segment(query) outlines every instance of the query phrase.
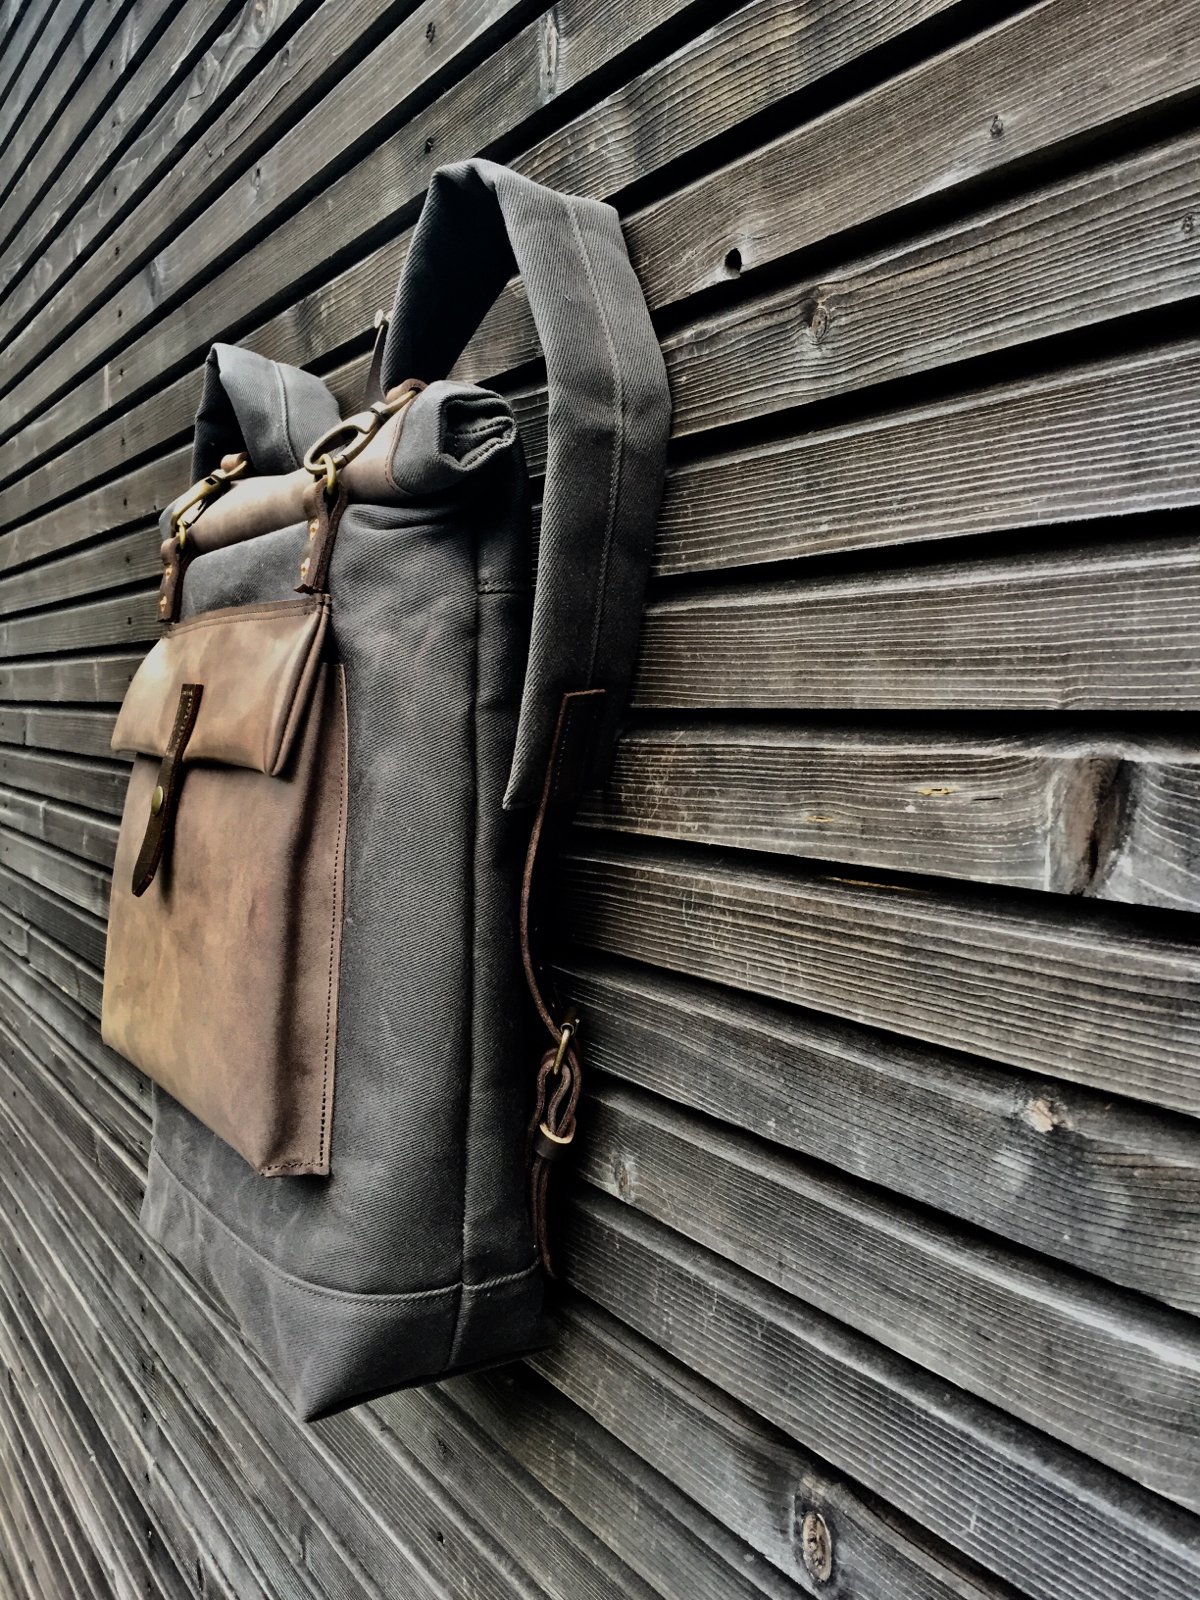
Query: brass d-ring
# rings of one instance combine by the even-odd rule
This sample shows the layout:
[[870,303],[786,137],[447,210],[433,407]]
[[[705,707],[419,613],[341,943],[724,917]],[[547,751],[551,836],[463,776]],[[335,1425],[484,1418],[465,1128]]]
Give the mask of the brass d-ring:
[[193,485],[171,511],[170,528],[181,548],[185,542],[187,531],[198,518],[208,499],[221,492],[231,483],[242,477],[249,468],[248,458],[242,453],[231,468],[218,468]]
[[406,389],[394,399],[377,402],[368,409],[335,423],[310,445],[303,458],[303,467],[316,478],[324,477],[327,491],[332,494],[339,473],[360,453],[383,424],[414,400],[419,389]]

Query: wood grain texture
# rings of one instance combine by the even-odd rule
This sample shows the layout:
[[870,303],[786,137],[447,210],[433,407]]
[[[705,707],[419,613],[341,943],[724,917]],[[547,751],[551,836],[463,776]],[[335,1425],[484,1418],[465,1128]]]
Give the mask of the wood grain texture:
[[[855,56],[945,8],[949,0],[892,0],[884,7],[855,0],[830,19],[810,0],[767,0],[738,13],[633,82],[632,96],[616,95],[513,163],[536,178],[582,193],[611,194],[621,180],[616,163],[622,163],[626,180],[685,153],[694,138],[697,94],[716,81],[738,80],[739,92],[703,101],[713,134],[854,60]],[[548,34],[539,23],[527,28],[373,153],[370,165],[346,175],[339,188],[340,206],[377,225],[382,201],[398,219],[408,221],[429,177],[439,164],[474,153],[485,129],[511,128],[547,100],[577,92],[592,74],[679,8],[680,0],[642,0],[638,7],[614,7],[611,0],[583,0],[555,14]],[[261,281],[318,269],[329,260],[328,203],[310,201],[290,221],[205,287],[201,304],[186,307],[188,321],[212,332],[256,313]],[[375,308],[389,302],[404,251],[388,245],[292,312],[255,331],[253,344],[274,358],[311,359],[314,328],[333,344],[368,326]],[[63,420],[90,406],[109,406],[161,367],[163,349],[179,350],[178,330],[170,322],[123,350],[122,359],[76,389],[71,398],[43,412],[18,446],[0,445],[0,478],[62,436]],[[798,53],[790,42],[798,25],[811,48]],[[582,166],[600,151],[605,167],[590,172]],[[301,354],[293,347],[297,331],[303,339]]]
[[[908,205],[957,190],[1037,154],[1049,152],[1157,102],[1197,88],[1196,63],[1171,43],[1190,22],[1175,0],[1134,7],[1125,0],[1102,0],[1087,10],[1045,2],[915,67],[736,161],[628,215],[625,226],[634,262],[652,305],[661,309],[799,251]],[[477,379],[525,362],[537,354],[536,336],[520,285],[513,284],[461,363],[463,372]],[[574,182],[574,170],[549,158],[536,169],[548,182]],[[907,335],[924,327],[923,308],[905,323]],[[613,160],[604,144],[591,160]]]
[[[959,563],[758,587],[731,585],[659,601],[648,608],[633,703],[642,709],[709,708],[888,710],[1190,710],[1200,703],[1200,670],[1192,647],[1200,615],[1200,544],[1185,538],[985,562]],[[71,616],[85,643],[109,642],[118,636],[126,608],[95,606],[96,619]],[[9,631],[22,629],[19,621],[0,627],[0,650]]]
[[[1177,41],[1200,20],[1195,5],[1177,0],[1107,0],[1085,7],[1049,1],[1029,8],[709,174],[629,217],[628,234],[639,274],[652,283],[661,304],[725,282],[861,223],[958,188],[1198,86],[1197,62]],[[738,251],[737,267],[729,265],[729,251]]]
[[876,727],[677,725],[636,726],[620,740],[605,788],[585,798],[578,820],[584,825],[632,834],[783,854],[1181,909],[1200,910],[1195,844],[1200,788],[1200,750],[1185,741],[1139,739],[1136,735],[976,736],[937,729],[902,732]]
[[930,540],[1026,529],[1187,507],[1200,500],[1200,458],[1196,450],[1195,384],[1200,371],[1200,346],[1187,341],[1020,382],[978,388],[947,401],[909,408],[836,428],[816,429],[790,440],[682,464],[668,478],[656,552],[656,570],[668,575]]
[[[676,437],[819,402],[835,396],[1194,296],[1200,283],[1200,246],[1191,217],[1198,142],[1190,136],[973,215],[962,222],[865,260],[858,260],[665,340]],[[720,384],[720,376],[734,369],[740,376],[735,388]]]
[[[425,1453],[458,1483],[471,1482],[473,1512],[486,1513],[488,1489],[480,1474],[488,1475],[487,1456],[469,1449],[467,1431],[476,1425],[463,1421],[462,1412],[475,1413],[462,1385],[455,1386],[456,1404],[449,1409],[435,1399],[418,1396],[396,1396],[381,1404],[380,1415],[385,1440],[404,1440],[405,1448]],[[659,1591],[642,1588],[626,1569],[615,1585],[609,1580],[623,1570],[593,1548],[590,1568],[571,1563],[556,1534],[566,1524],[547,1507],[548,1524],[540,1528],[541,1552],[525,1552],[525,1557],[552,1572],[555,1557],[580,1574],[584,1586],[561,1591],[598,1596],[634,1595],[646,1600]],[[349,1419],[325,1428],[332,1444],[342,1434],[340,1456],[348,1465],[353,1456],[346,1435],[357,1436],[360,1451],[369,1437]],[[665,1526],[660,1527],[659,1560],[669,1561],[672,1540]],[[743,1580],[727,1571],[724,1581],[737,1585],[723,1592],[763,1592],[756,1584],[743,1591]],[[695,1566],[691,1570],[703,1579],[703,1593],[719,1578],[716,1569],[711,1576]],[[771,1589],[772,1593],[784,1594],[784,1589]],[[676,1547],[677,1560],[684,1553]]]
[[[14,335],[8,348],[10,392],[0,399],[0,429],[6,435],[20,425],[22,412],[57,396],[71,367],[37,360],[38,350],[71,332],[71,364],[88,370],[111,348],[117,328],[126,338],[236,248],[243,235],[312,187],[318,174],[335,172],[378,126],[382,133],[412,101],[432,98],[436,87],[474,63],[508,12],[517,20],[532,8],[528,0],[466,0],[448,13],[433,0],[417,7],[351,69],[331,80],[327,30],[337,22],[353,39],[387,6],[378,0],[369,7],[337,0],[306,21],[275,79],[256,78],[254,96],[236,104],[207,141],[190,147],[128,216],[125,233],[147,228],[149,239],[164,239],[147,270],[129,278],[118,240],[91,252],[30,325]],[[172,232],[171,224],[211,197],[202,226]],[[318,205],[326,221],[344,197],[327,192]],[[137,347],[124,351],[121,364],[133,388]],[[247,158],[274,130],[275,138],[244,171]]]
[[1198,950],[1192,937],[1147,932],[1111,914],[1032,910],[1026,902],[812,874],[743,866],[702,856],[593,846],[587,853],[573,852],[564,860],[565,922],[582,941],[607,951],[797,1004],[1175,1109],[1200,1115],[1200,1077],[1196,1069]]
[[[68,115],[57,120],[5,200],[5,243],[0,255],[0,302],[6,297],[32,258],[43,252],[89,194],[102,184],[112,163],[145,123],[149,109],[169,94],[174,83],[190,74],[199,56],[218,35],[230,5],[215,8],[198,0],[167,7],[161,0],[135,0],[114,40],[115,47],[101,56],[96,73],[87,78],[83,92],[68,101]],[[71,147],[86,129],[86,144],[76,150]],[[42,191],[53,180],[51,192]]]
[[454,1387],[454,1401],[485,1431],[494,1448],[508,1451],[536,1478],[578,1511],[583,1521],[602,1536],[614,1528],[625,1528],[627,1559],[643,1584],[653,1584],[653,1594],[680,1592],[709,1600],[724,1596],[771,1596],[773,1600],[797,1600],[797,1587],[758,1559],[755,1553],[639,1459],[545,1385],[513,1370]]
[[[554,1347],[533,1359],[534,1367],[642,1457],[735,1529],[807,1594],[852,1597],[865,1589],[897,1600],[999,1600],[1011,1590],[969,1568],[893,1512],[882,1517],[871,1500],[839,1480],[774,1428],[597,1308],[572,1298],[560,1314],[560,1336]],[[835,1570],[830,1582],[814,1580],[803,1557],[804,1517],[816,1513],[836,1530]]]
[[661,971],[593,958],[558,965],[559,982],[586,1018],[588,1062],[606,1074],[753,1134],[767,1145],[797,1152],[1034,1251],[1195,1313],[1200,1312],[1200,1135],[1193,1121],[1046,1076],[1034,1075],[839,1021]]
[[612,1201],[596,1197],[572,1204],[570,1279],[582,1292],[841,1470],[849,1474],[1035,1600],[1134,1600],[1150,1581],[1157,1593],[1183,1600],[1194,1592],[1200,1549],[1194,1519],[899,1360],[759,1281]]
[[[9,128],[0,273],[0,1480],[0,1592],[36,1600],[816,1600],[1191,1600],[1200,1589],[1200,1080],[1197,1075],[1200,764],[1194,729],[1200,497],[1196,229],[1200,0],[561,0],[190,0],[0,1],[0,126]],[[588,1083],[574,1173],[559,1189],[560,1340],[527,1369],[463,1378],[300,1427],[235,1330],[137,1226],[153,1120],[150,1082],[99,1041],[108,875],[129,765],[108,747],[116,708],[155,625],[156,515],[186,481],[203,349],[227,337],[320,372],[345,408],[360,403],[372,313],[389,300],[432,172],[479,152],[617,206],[667,354],[677,411],[633,716],[561,864],[557,986],[582,1009]],[[510,283],[459,366],[510,397],[539,496],[549,405],[526,301]],[[814,1575],[813,1517],[831,1540],[830,1575]]]
[[1124,1297],[912,1210],[805,1164],[762,1151],[751,1139],[719,1130],[628,1088],[602,1086],[592,1093],[580,1176],[602,1190],[909,1359],[1165,1496],[1195,1509],[1200,1499],[1200,1329],[1190,1317],[1129,1306]]

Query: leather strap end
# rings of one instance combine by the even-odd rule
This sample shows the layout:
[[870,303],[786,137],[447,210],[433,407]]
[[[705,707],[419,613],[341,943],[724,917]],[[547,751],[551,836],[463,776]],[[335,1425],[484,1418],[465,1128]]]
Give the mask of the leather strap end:
[[182,685],[173,728],[158,774],[157,783],[152,795],[150,815],[132,875],[132,893],[136,897],[143,895],[155,878],[173,828],[180,790],[184,774],[184,752],[195,726],[204,687],[195,683]]

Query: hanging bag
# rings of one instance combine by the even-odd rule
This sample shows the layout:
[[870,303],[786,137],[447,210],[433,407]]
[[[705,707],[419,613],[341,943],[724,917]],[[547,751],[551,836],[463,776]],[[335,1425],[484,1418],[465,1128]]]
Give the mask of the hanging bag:
[[[661,491],[669,406],[662,356],[613,211],[476,160],[435,174],[372,371],[370,406],[346,422],[319,378],[232,346],[213,346],[194,437],[196,485],[163,513],[162,636],[137,670],[112,741],[135,756],[113,875],[102,1035],[158,1084],[143,1224],[242,1328],[302,1416],[312,1418],[392,1388],[515,1357],[542,1344],[549,1166],[571,1146],[580,1087],[579,1018],[545,983],[538,928],[541,863],[580,790],[602,778],[633,670],[646,570]],[[534,583],[529,479],[511,407],[501,396],[445,377],[514,269],[521,273],[546,362],[550,412]]]

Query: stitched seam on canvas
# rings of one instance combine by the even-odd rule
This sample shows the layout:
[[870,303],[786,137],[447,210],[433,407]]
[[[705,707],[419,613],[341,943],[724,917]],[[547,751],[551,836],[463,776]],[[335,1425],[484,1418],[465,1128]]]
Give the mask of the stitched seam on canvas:
[[625,398],[620,365],[617,358],[612,329],[580,228],[576,208],[572,206],[570,212],[574,232],[577,239],[603,330],[613,376],[614,400],[617,422],[613,437],[613,451],[610,469],[607,516],[596,587],[596,605],[586,683],[590,685],[594,677],[606,600],[605,587],[614,532],[625,439]]
[[[476,938],[475,910],[478,886],[479,772],[479,645],[482,612],[479,603],[479,552],[477,544],[474,553],[475,579],[474,633],[472,643],[472,684],[474,689],[472,727],[472,840],[470,882],[470,906],[465,925],[471,930],[471,958],[469,975],[471,1004],[467,1013],[469,1033],[465,1057],[469,1065],[462,1124],[463,1184],[460,1238],[460,1285],[465,1291],[470,1164],[470,1135],[476,1078],[474,1052],[477,1035]],[[449,1346],[451,1353],[456,1350],[463,1319],[463,1295],[459,1295]]]
[[315,1283],[309,1278],[299,1278],[257,1250],[213,1211],[156,1150],[152,1157],[176,1186],[187,1195],[187,1200],[241,1250],[258,1261],[263,1270],[305,1294],[318,1294],[326,1299],[343,1299],[347,1301],[426,1301],[430,1299],[443,1299],[450,1294],[458,1294],[462,1287],[461,1281],[444,1285],[436,1290],[412,1290],[407,1293],[388,1293],[371,1291],[341,1290],[325,1283]]
[[459,1293],[466,1287],[475,1292],[518,1281],[539,1271],[541,1266],[536,1262],[524,1269],[468,1286],[463,1285],[461,1278],[445,1286],[430,1290],[403,1292],[362,1292],[339,1289],[301,1278],[274,1263],[240,1236],[202,1200],[155,1149],[150,1159],[159,1164],[172,1182],[186,1195],[188,1202],[207,1218],[240,1249],[255,1258],[266,1272],[303,1292],[309,1292],[325,1298],[362,1302],[370,1301],[403,1303],[433,1299]]

